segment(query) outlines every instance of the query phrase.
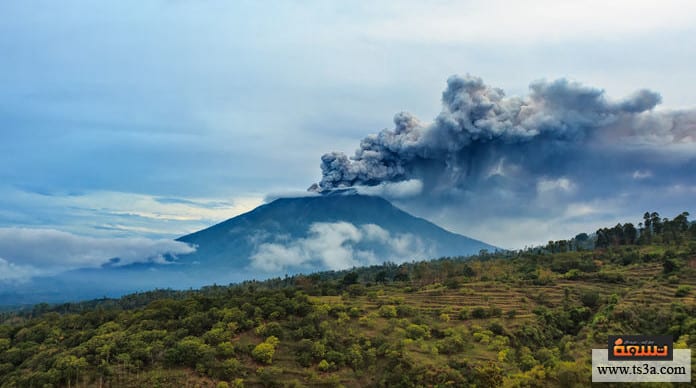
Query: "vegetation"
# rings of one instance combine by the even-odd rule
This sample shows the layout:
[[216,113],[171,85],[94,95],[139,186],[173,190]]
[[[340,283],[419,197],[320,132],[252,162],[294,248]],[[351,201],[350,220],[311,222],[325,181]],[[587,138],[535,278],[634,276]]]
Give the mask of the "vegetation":
[[605,348],[608,334],[672,334],[679,348],[696,346],[696,237],[693,224],[678,224],[649,217],[651,223],[637,227],[636,238],[615,238],[614,231],[605,235],[612,242],[594,249],[582,248],[593,241],[591,235],[520,252],[482,253],[474,258],[443,258],[435,261],[384,265],[225,286],[213,286],[194,291],[161,290],[111,299],[51,306],[43,304],[26,311],[3,312],[0,316],[0,387],[97,386],[101,387],[184,386],[217,387],[266,386],[559,386],[566,387],[590,385],[590,348]]

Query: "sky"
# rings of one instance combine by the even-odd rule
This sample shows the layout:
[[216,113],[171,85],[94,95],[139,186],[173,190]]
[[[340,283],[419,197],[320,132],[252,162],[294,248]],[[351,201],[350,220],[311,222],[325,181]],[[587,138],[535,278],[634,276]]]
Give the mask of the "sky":
[[[693,111],[696,107],[696,44],[696,3],[692,1],[433,1],[366,1],[168,1],[31,1],[0,2],[0,248],[0,268],[28,274],[39,265],[60,266],[68,259],[26,264],[13,235],[20,230],[26,249],[40,243],[46,253],[69,242],[90,247],[102,244],[107,249],[85,249],[78,264],[100,264],[105,253],[116,255],[137,248],[150,255],[188,251],[186,246],[170,246],[170,240],[247,211],[277,196],[302,194],[311,184],[322,181],[322,155],[336,151],[352,157],[365,137],[393,127],[395,114],[405,112],[419,119],[419,131],[428,132],[443,114],[443,91],[451,89],[451,75],[463,80],[480,79],[488,90],[504,89],[503,105],[537,98],[549,107],[559,101],[529,87],[558,85],[557,80],[594,96],[612,120],[580,128],[585,140],[602,138],[582,153],[588,143],[576,143],[570,153],[557,152],[537,161],[536,169],[524,164],[518,149],[516,163],[500,163],[504,186],[459,181],[443,190],[432,190],[424,173],[403,175],[363,190],[384,195],[406,210],[457,232],[506,248],[519,248],[625,221],[637,222],[645,209],[671,217],[686,209],[696,214],[692,199],[696,191]],[[653,137],[594,136],[595,133],[625,133],[632,124],[650,127],[659,115],[660,124],[679,116],[680,136],[673,137],[669,126]],[[648,90],[660,97],[636,113],[620,102],[630,101],[638,90]],[[578,113],[566,106],[563,115]]]

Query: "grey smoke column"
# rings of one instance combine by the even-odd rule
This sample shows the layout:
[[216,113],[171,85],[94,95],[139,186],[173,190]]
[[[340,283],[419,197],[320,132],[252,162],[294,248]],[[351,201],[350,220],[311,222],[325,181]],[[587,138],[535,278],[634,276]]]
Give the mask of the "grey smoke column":
[[353,158],[337,151],[325,154],[321,158],[322,179],[309,190],[323,191],[352,186],[373,186],[381,183],[420,179],[426,191],[446,191],[466,189],[478,185],[494,176],[538,176],[538,172],[564,168],[557,156],[578,154],[601,145],[655,143],[677,143],[696,139],[695,115],[691,111],[670,113],[652,112],[653,108],[662,101],[659,94],[648,90],[640,90],[622,100],[608,100],[603,90],[562,79],[550,82],[540,81],[531,84],[529,96],[521,97],[506,97],[503,90],[485,85],[481,78],[468,76],[451,76],[442,95],[443,110],[431,124],[425,124],[405,111],[394,116],[394,129],[387,129],[363,139]]

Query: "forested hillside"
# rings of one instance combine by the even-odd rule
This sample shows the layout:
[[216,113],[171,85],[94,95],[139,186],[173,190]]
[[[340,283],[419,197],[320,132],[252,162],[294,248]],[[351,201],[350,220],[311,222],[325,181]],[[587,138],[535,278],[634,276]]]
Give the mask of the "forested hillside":
[[485,252],[470,258],[446,258],[425,262],[391,264],[227,286],[211,286],[200,290],[182,291],[163,290],[130,295],[116,300],[108,299],[54,306],[38,305],[30,310],[3,313],[0,328],[0,387],[98,386],[103,387],[183,386],[192,387],[263,386],[557,386],[561,387],[586,386],[590,381],[590,348],[606,348],[607,334],[672,334],[678,348],[696,348],[696,227],[688,222],[686,212],[672,220],[653,218],[633,230],[622,225],[597,231],[595,238],[585,235],[527,250],[492,254]]

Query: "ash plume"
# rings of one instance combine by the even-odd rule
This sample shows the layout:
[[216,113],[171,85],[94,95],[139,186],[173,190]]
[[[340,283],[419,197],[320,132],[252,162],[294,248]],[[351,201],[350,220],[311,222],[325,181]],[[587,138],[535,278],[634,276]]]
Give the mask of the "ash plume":
[[[529,95],[522,97],[507,97],[503,90],[486,85],[481,78],[468,75],[450,77],[442,97],[442,110],[432,123],[424,123],[405,111],[394,116],[394,127],[366,137],[351,158],[340,152],[330,152],[321,157],[322,180],[308,190],[322,192],[354,186],[375,186],[411,180],[421,180],[424,193],[458,194],[484,187],[503,186],[512,191],[522,192],[537,187],[540,179],[581,178],[583,164],[618,158],[628,160],[630,153],[643,147],[668,147],[694,143],[696,139],[696,111],[654,111],[662,96],[650,90],[640,90],[620,100],[609,99],[603,90],[564,79],[533,82],[529,88]],[[639,168],[652,169],[656,166],[640,166],[630,163],[631,172]]]

